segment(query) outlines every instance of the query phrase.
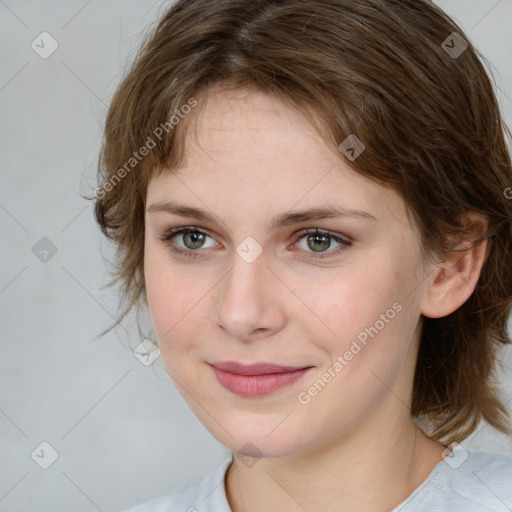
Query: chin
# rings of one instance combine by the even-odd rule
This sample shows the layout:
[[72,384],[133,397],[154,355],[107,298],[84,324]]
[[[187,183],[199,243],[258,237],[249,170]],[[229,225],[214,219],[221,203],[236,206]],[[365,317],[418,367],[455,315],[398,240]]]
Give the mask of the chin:
[[[303,450],[306,440],[300,438],[300,434],[297,434],[291,426],[285,427],[286,419],[281,425],[273,419],[265,422],[255,421],[251,424],[249,419],[246,419],[244,425],[225,424],[226,431],[217,425],[213,429],[209,429],[213,425],[205,425],[213,436],[222,444],[227,448],[234,453],[253,458],[268,457],[283,457],[295,454]],[[259,426],[254,424],[259,422]],[[282,423],[283,418],[279,419]]]

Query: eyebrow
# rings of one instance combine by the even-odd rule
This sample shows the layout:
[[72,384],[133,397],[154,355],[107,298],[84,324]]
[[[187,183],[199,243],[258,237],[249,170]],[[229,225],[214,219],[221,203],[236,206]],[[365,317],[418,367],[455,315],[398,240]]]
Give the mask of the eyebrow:
[[[326,218],[343,217],[350,217],[359,218],[376,221],[378,219],[368,212],[360,210],[349,209],[333,205],[328,205],[299,211],[283,213],[273,218],[271,225],[271,229],[287,226],[303,222]],[[163,212],[182,217],[193,218],[201,221],[214,223],[215,221],[205,210],[180,204],[174,201],[165,201],[154,203],[145,210],[149,213],[156,212]]]

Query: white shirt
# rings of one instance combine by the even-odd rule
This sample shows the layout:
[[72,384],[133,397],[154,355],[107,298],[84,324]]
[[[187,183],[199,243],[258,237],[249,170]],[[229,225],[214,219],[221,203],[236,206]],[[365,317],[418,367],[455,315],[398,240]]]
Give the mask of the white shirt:
[[[512,456],[491,454],[482,452],[469,452],[459,447],[454,449],[451,455],[436,465],[429,475],[413,492],[405,501],[390,512],[512,512]],[[232,512],[227,500],[224,484],[225,473],[233,459],[232,455],[210,472],[179,489],[174,490],[164,496],[141,504],[123,512]]]

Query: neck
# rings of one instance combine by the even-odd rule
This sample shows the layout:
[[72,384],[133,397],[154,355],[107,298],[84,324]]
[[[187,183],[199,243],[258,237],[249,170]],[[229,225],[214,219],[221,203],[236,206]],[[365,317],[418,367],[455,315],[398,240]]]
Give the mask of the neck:
[[[393,509],[408,497],[425,479],[436,465],[442,461],[441,454],[445,447],[441,444],[428,439],[412,420],[403,404],[398,402],[394,415],[386,414],[386,421],[372,421],[371,425],[359,425],[331,443],[296,454],[278,458],[263,457],[250,468],[235,457],[226,475],[226,492],[232,512],[255,512],[263,510],[286,510],[291,512],[311,510],[354,512],[362,510],[370,512],[380,512]],[[389,422],[390,417],[395,418],[393,422]]]

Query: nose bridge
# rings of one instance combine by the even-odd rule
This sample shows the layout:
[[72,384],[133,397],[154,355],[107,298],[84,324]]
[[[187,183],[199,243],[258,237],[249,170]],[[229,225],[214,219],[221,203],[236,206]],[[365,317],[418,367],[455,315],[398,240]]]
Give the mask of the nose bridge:
[[265,286],[266,278],[263,274],[268,271],[261,256],[254,261],[249,262],[237,254],[233,258],[232,266],[224,282],[221,296],[219,299],[223,305],[231,307],[239,305],[244,306],[244,310],[248,312],[250,307],[256,308],[260,301],[262,292]]
[[233,258],[232,267],[220,284],[221,288],[213,312],[213,319],[216,324],[222,327],[235,337],[244,338],[248,337],[254,330],[263,328],[267,329],[276,327],[281,317],[277,311],[278,305],[270,291],[268,283],[270,271],[267,267],[267,262],[261,253],[254,259],[246,257],[254,250],[249,247],[249,251],[243,252],[248,247],[242,243],[237,249],[237,253]]
[[224,292],[224,298],[232,298],[236,300],[243,299],[244,294],[251,294],[253,303],[261,291],[261,286],[265,282],[266,278],[264,274],[269,271],[266,267],[266,254],[263,254],[263,248],[253,237],[249,236],[244,239],[236,246],[232,261],[232,267],[227,277]]

